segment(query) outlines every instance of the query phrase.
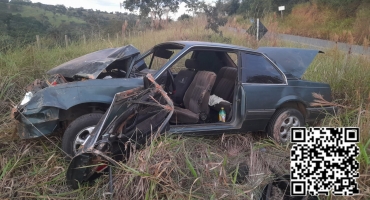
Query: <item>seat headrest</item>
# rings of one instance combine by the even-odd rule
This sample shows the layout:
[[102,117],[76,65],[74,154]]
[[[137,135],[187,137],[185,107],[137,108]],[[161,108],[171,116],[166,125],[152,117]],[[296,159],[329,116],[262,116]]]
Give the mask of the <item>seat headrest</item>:
[[234,67],[225,66],[220,69],[218,73],[218,77],[226,78],[232,80],[236,79],[238,72],[237,74],[237,69],[238,68]]
[[196,60],[192,59],[187,59],[185,62],[185,67],[189,69],[197,69],[198,67],[198,62]]

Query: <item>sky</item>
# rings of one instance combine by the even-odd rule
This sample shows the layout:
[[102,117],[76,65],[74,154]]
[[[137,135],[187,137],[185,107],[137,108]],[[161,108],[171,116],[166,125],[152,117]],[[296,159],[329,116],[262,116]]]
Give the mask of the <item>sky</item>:
[[[123,2],[123,0],[71,0],[30,0],[34,3],[40,2],[40,3],[53,5],[62,4],[68,8],[68,7],[72,7],[77,8],[82,7],[86,9],[91,9],[95,10],[97,9],[102,11],[113,12],[126,12],[126,10],[122,9],[124,8],[120,9],[120,2]],[[186,12],[185,4],[181,2],[178,12],[170,15],[173,19],[177,19],[178,17]],[[214,0],[206,0],[204,1],[209,3],[213,1]]]

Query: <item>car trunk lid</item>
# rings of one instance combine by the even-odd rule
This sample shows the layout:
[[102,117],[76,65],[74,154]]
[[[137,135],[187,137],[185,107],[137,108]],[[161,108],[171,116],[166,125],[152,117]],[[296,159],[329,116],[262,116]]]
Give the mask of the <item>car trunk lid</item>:
[[281,47],[259,47],[257,51],[265,54],[276,63],[283,72],[287,75],[292,75],[297,78],[301,78],[318,53],[323,53],[322,51],[310,49],[287,48]]

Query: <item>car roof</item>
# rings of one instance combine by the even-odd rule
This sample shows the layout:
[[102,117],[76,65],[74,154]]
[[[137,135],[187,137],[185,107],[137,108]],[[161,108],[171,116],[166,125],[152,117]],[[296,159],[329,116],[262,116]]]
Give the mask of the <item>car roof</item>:
[[263,54],[267,57],[285,74],[292,75],[300,79],[318,53],[323,53],[322,51],[311,49],[304,49],[284,47],[261,47],[256,50],[246,47],[228,44],[218,43],[199,41],[169,41],[156,45],[156,46],[168,45],[178,49],[186,48],[190,48],[195,46],[200,47],[224,48],[244,51],[255,52]]
[[235,49],[249,51],[255,51],[253,49],[241,46],[234,45],[221,43],[208,42],[200,41],[168,41],[170,42],[165,42],[158,45],[169,44],[174,43],[179,44],[183,46],[191,47],[193,46],[210,47],[214,47]]

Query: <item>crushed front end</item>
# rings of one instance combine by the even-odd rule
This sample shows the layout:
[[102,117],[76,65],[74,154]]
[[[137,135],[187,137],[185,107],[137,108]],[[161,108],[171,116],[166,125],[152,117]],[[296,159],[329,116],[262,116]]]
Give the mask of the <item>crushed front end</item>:
[[116,160],[124,161],[129,154],[130,147],[140,148],[157,136],[169,129],[169,120],[173,113],[174,108],[172,100],[168,97],[166,92],[154,80],[149,73],[143,80],[151,83],[145,87],[141,87],[116,94],[112,104],[84,143],[80,148],[78,153],[72,160],[68,168],[66,175],[67,182],[72,188],[77,189],[81,183],[91,183],[104,172],[105,172],[109,164],[119,165]]
[[[32,83],[26,87],[26,93],[21,102],[12,109],[11,116],[17,122],[17,133],[21,139],[27,139],[40,137],[52,133],[58,126],[59,109],[52,107],[44,107],[40,105],[40,101],[34,99],[44,99],[38,92],[43,89],[49,87],[64,83],[68,83],[62,75],[57,74],[52,76],[44,81],[37,79]],[[26,106],[31,102],[34,106]]]

